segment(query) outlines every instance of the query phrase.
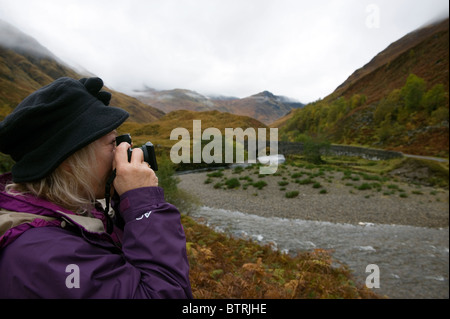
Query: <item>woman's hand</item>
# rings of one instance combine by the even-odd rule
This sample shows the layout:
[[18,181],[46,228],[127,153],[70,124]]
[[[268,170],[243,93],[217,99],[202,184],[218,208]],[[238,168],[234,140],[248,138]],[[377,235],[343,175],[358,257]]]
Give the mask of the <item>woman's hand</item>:
[[150,167],[148,163],[144,162],[143,156],[143,152],[139,147],[132,150],[131,162],[128,162],[128,156],[127,151],[131,146],[127,142],[123,142],[116,147],[113,164],[116,170],[116,177],[113,184],[116,192],[120,195],[130,190],[143,187],[149,187],[158,186],[158,179],[155,174],[155,172]]

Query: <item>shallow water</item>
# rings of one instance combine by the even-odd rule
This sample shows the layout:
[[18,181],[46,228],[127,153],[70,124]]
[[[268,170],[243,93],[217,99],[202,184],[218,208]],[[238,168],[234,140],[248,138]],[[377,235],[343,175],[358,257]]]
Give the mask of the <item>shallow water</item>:
[[201,207],[189,216],[197,219],[202,217],[207,225],[236,237],[252,239],[263,244],[272,243],[276,249],[288,253],[292,253],[319,248],[331,250],[334,258],[339,261],[348,265],[353,271],[358,281],[364,284],[371,272],[366,272],[367,265],[374,264],[379,267],[379,288],[372,288],[376,293],[393,298],[449,298],[449,228],[439,229],[398,225],[381,225],[368,223],[357,225],[310,221],[273,217],[269,218],[239,212],[207,207]]

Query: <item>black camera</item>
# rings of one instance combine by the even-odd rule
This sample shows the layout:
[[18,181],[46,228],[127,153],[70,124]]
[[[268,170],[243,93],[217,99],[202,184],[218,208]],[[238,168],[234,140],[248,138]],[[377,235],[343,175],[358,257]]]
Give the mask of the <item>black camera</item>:
[[[158,169],[157,163],[154,146],[151,142],[146,142],[143,146],[139,147],[142,149],[144,156],[144,161],[148,163],[153,171],[157,171]],[[116,137],[116,145],[118,146],[120,143],[125,142],[129,143],[131,145],[132,143],[130,134],[126,134]],[[131,159],[132,151],[130,147],[127,151],[128,151],[128,160],[130,163]]]

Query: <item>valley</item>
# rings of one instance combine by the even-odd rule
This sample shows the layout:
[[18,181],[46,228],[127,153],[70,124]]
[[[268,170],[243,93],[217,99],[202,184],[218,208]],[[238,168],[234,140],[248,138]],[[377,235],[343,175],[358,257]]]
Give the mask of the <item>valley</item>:
[[[387,290],[395,298],[448,298],[448,248],[449,64],[448,28],[449,18],[410,33],[393,43],[358,70],[326,97],[306,105],[302,103],[266,90],[244,98],[203,95],[187,89],[157,90],[147,87],[129,95],[107,88],[113,94],[111,105],[123,108],[130,113],[129,119],[118,128],[118,134],[131,133],[135,148],[149,140],[155,145],[159,166],[158,177],[168,199],[180,208],[187,237],[187,250],[190,262],[194,296],[198,298],[380,298],[376,293],[355,282],[354,273],[345,267],[336,267],[329,251],[336,249],[338,258],[350,263],[359,280],[367,275],[359,267],[383,253],[382,271],[387,270],[389,285],[409,291]],[[204,163],[175,166],[167,157],[176,141],[169,138],[174,129],[183,128],[193,137],[195,121],[201,121],[203,129],[216,127],[223,137],[227,128],[277,129],[280,143],[302,143],[312,148],[320,163],[315,165],[301,154],[288,154],[288,163],[281,165],[275,174],[263,175],[253,166],[181,175],[180,171],[200,168],[214,169],[214,164]],[[4,119],[27,94],[63,76],[80,78],[94,75],[72,69],[32,38],[0,20],[0,121]],[[359,157],[331,156],[320,157],[318,146],[331,144],[357,146],[402,152],[411,156],[382,161],[365,160]],[[294,245],[286,249],[300,252],[295,258],[273,248],[273,244],[265,245],[260,233],[251,233],[262,219],[269,232],[275,229],[275,223]],[[433,268],[425,277],[416,269],[412,280],[408,275],[411,266],[423,267],[433,254]],[[14,163],[7,155],[0,154],[0,172],[7,172]],[[354,245],[355,239],[364,241],[361,230],[370,232],[376,242]],[[217,217],[224,228],[216,232],[201,225],[216,222]],[[250,223],[247,229],[235,229],[233,223],[240,220]],[[224,233],[224,229],[239,232],[240,240]],[[441,162],[415,158],[416,156],[439,157]],[[363,256],[356,264],[347,257],[354,255]],[[331,245],[340,235],[343,239],[337,248]],[[416,281],[424,284],[423,292],[416,289]],[[188,208],[196,211],[197,215],[188,216]],[[420,249],[420,260],[413,258]],[[12,36],[19,42],[10,42]]]

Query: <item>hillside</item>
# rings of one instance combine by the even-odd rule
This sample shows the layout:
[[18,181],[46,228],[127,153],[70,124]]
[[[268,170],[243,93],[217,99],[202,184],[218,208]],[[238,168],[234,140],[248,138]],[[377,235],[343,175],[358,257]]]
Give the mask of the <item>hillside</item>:
[[449,28],[448,19],[425,27],[410,33],[390,45],[364,66],[356,71],[329,96],[292,112],[271,125],[279,128],[283,139],[300,140],[306,135],[319,136],[334,143],[353,144],[396,150],[412,154],[448,157],[449,142],[448,114]]
[[208,97],[193,91],[183,89],[179,89],[158,91],[150,88],[143,89],[145,90],[136,91],[136,98],[145,103],[153,106],[167,113],[178,110],[205,111],[210,111],[217,110],[223,112],[252,117],[263,123],[268,124],[285,115],[293,109],[302,107],[305,105],[286,97],[281,96],[277,96],[267,91],[262,92],[242,99],[233,97]]
[[364,94],[367,98],[366,103],[370,104],[379,100],[387,95],[393,89],[401,87],[405,82],[409,74],[412,73],[426,80],[430,87],[436,84],[443,84],[447,89],[449,84],[449,18],[436,24],[429,25],[414,31],[406,35],[397,41],[391,44],[384,50],[378,54],[368,63],[361,68],[357,70],[326,99],[333,99],[342,96],[349,98],[355,94]]
[[[88,75],[81,75],[66,65],[54,56],[51,52],[41,45],[35,40],[14,27],[0,20],[0,121],[8,114],[27,96],[34,91],[60,77],[66,76],[78,79]],[[134,98],[118,92],[106,89],[114,94],[110,104],[122,108],[131,113],[130,120],[138,122],[149,122],[154,121],[165,114],[161,111],[143,103]]]
[[128,122],[124,123],[119,129],[119,133],[130,133],[136,146],[142,144],[149,140],[154,144],[167,149],[178,141],[170,141],[170,135],[173,129],[178,128],[184,128],[189,131],[191,139],[193,138],[193,120],[201,120],[201,129],[202,133],[206,128],[218,128],[224,136],[225,128],[241,128],[244,130],[247,128],[266,128],[266,125],[250,117],[237,115],[218,111],[207,111],[201,112],[185,110],[179,110],[168,113],[158,120],[148,124]]

